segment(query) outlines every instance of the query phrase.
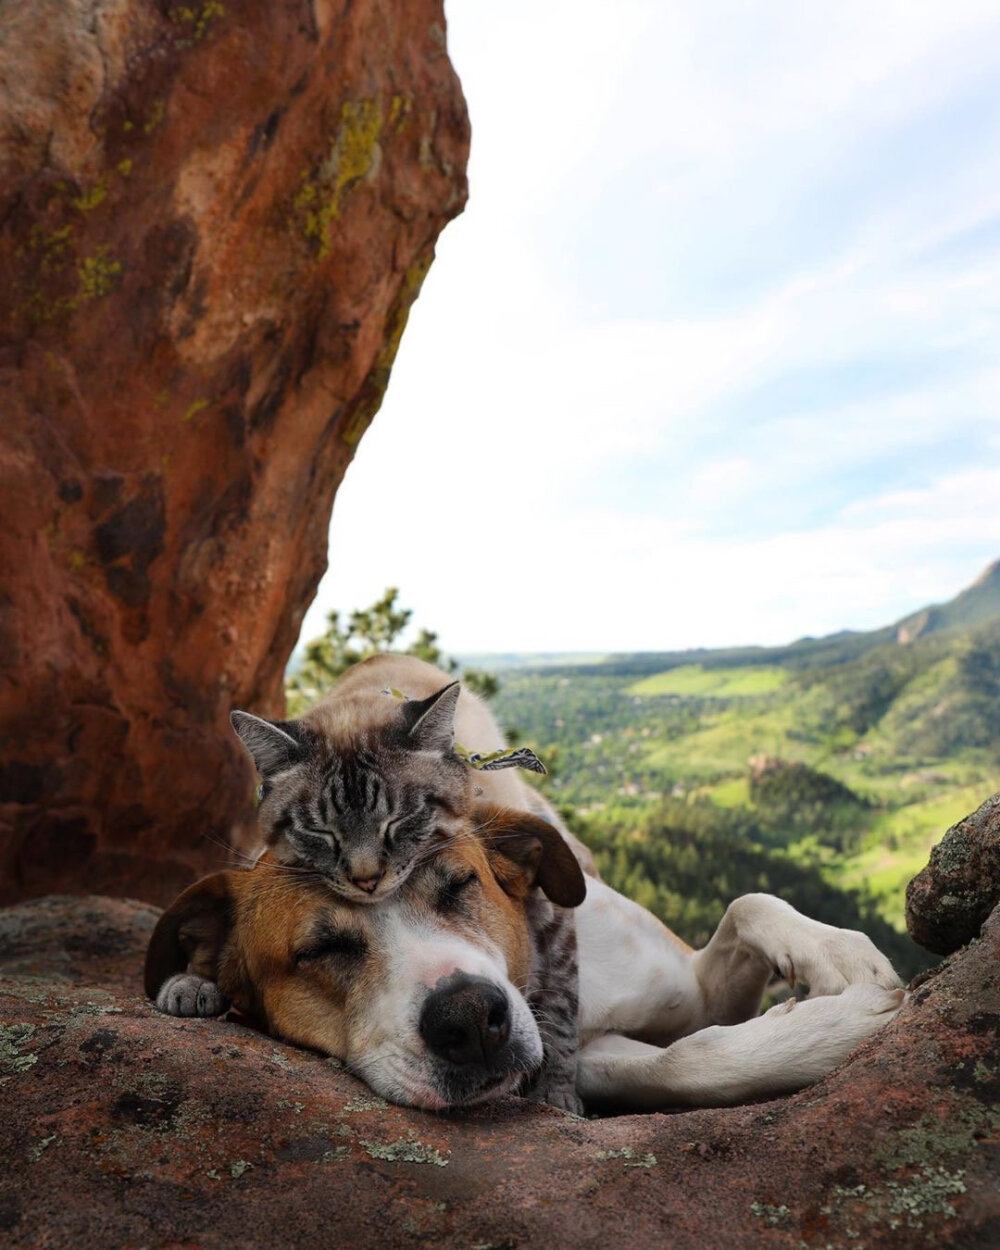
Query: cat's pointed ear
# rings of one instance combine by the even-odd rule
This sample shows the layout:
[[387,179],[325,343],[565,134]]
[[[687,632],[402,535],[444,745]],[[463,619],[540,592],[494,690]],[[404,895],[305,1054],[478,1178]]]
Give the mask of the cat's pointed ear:
[[270,721],[240,710],[232,710],[230,717],[231,723],[242,743],[251,756],[261,777],[265,778],[291,767],[300,762],[306,755],[308,747],[300,726],[296,722]]
[[424,700],[410,700],[403,706],[409,729],[408,741],[411,747],[417,750],[434,751],[444,754],[450,753],[454,744],[454,724],[456,709],[461,687],[459,681],[454,681]]

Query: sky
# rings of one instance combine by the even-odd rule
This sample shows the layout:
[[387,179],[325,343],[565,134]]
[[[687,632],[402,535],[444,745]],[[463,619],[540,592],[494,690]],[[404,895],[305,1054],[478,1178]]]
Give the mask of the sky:
[[327,611],[368,606],[390,584],[450,653],[650,650],[760,643],[885,624],[927,603],[950,598],[1000,554],[1000,6],[991,2],[688,0],[530,0],[447,0],[448,44],[473,120],[469,207],[440,237],[437,257],[410,317],[385,400],[336,497],[330,540],[330,569],[303,626],[303,640],[322,631]]

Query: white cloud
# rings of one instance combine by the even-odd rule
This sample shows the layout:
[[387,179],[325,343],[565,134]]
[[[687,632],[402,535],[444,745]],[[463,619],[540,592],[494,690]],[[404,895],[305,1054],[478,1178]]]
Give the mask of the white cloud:
[[[449,3],[450,41],[473,117],[472,200],[465,216],[448,228],[404,339],[387,398],[338,495],[331,538],[331,569],[302,633],[316,633],[328,608],[366,605],[391,583],[452,650],[629,649],[785,640],[800,634],[878,624],[958,589],[1000,550],[1000,482],[981,458],[1000,451],[996,357],[1000,328],[1000,250],[924,262],[924,256],[992,217],[999,209],[992,153],[971,151],[946,181],[928,168],[914,194],[883,185],[844,245],[817,247],[752,298],[646,317],[609,307],[608,267],[635,225],[629,215],[609,221],[603,245],[581,254],[575,229],[616,178],[628,185],[647,162],[665,170],[661,232],[673,231],[710,256],[723,204],[734,223],[778,191],[786,196],[850,165],[853,146],[938,108],[962,78],[976,78],[998,60],[995,5],[615,5],[565,3],[486,5]],[[814,371],[814,403],[763,402],[760,389]],[[876,363],[891,384],[842,390],[825,375]],[[639,236],[632,254],[656,259],[662,237]],[[926,376],[903,366],[945,360]],[[951,438],[953,451],[938,464],[935,449]],[[746,197],[724,196],[729,177]],[[809,498],[831,498],[816,517]]]

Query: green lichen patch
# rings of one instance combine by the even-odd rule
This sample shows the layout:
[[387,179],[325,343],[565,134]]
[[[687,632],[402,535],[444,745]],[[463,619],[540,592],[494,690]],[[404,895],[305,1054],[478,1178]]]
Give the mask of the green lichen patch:
[[[876,1185],[832,1186],[827,1203],[819,1208],[821,1214],[845,1216],[855,1223],[876,1227],[923,1229],[928,1218],[935,1222],[955,1218],[957,1213],[951,1200],[965,1193],[964,1171],[929,1162],[968,1148],[974,1144],[973,1131],[983,1132],[981,1117],[970,1117],[961,1129],[943,1124],[930,1116],[908,1130],[896,1134],[892,1148],[883,1148],[882,1167],[888,1159],[906,1171]],[[933,1138],[935,1124],[940,1139]]]
[[237,1160],[230,1165],[230,1174],[233,1179],[238,1179],[254,1166],[251,1162],[243,1160]]
[[[100,1017],[113,1014],[122,1014],[124,1009],[118,1006],[106,1005],[88,1000],[84,1002],[66,1003],[67,1009],[70,1017]],[[46,1012],[45,1015],[54,1014]]]
[[360,1144],[372,1158],[389,1162],[405,1162],[427,1164],[442,1167],[447,1166],[449,1162],[436,1148],[419,1141],[411,1130],[406,1138],[400,1138],[390,1143],[376,1143],[361,1139]]
[[321,1162],[340,1162],[350,1158],[350,1148],[346,1146],[337,1146],[323,1153],[321,1157]]
[[787,1223],[790,1217],[790,1210],[785,1204],[775,1205],[753,1201],[750,1206],[751,1213],[769,1227],[779,1227]]
[[42,1138],[31,1147],[28,1152],[28,1158],[30,1162],[37,1163],[41,1158],[46,1149],[57,1139],[58,1133],[53,1133],[49,1136]]
[[0,1072],[15,1073],[24,1073],[37,1063],[37,1054],[31,1051],[22,1052],[22,1048],[32,1037],[35,1032],[35,1026],[29,1023],[13,1023],[9,1024],[0,1024]]
[[619,1159],[623,1161],[623,1166],[627,1168],[651,1168],[657,1165],[657,1157],[650,1153],[638,1153],[631,1147],[627,1146],[620,1149],[603,1150],[596,1152],[596,1158],[603,1161]]
[[342,1106],[344,1112],[356,1112],[386,1109],[388,1105],[386,1101],[378,1096],[361,1094]]
[[891,1215],[905,1216],[907,1225],[912,1228],[922,1228],[924,1216],[935,1215],[954,1217],[957,1213],[948,1199],[966,1192],[962,1171],[951,1173],[945,1169],[925,1167],[920,1174],[904,1182],[888,1181],[885,1188],[889,1191],[888,1210]]
[[897,1130],[886,1144],[877,1149],[876,1159],[884,1173],[897,1172],[899,1168],[933,1166],[967,1154],[975,1146],[979,1136],[991,1134],[1000,1128],[1000,1110],[983,1106],[965,1107],[946,1117],[930,1114],[924,1115],[911,1126]]

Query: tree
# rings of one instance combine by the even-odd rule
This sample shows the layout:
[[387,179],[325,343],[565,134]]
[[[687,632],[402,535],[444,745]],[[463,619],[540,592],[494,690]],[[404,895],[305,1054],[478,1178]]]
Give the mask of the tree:
[[[300,715],[327,693],[338,677],[351,666],[373,655],[391,651],[411,621],[412,611],[398,606],[399,588],[390,587],[371,607],[352,611],[344,625],[337,610],[329,612],[326,632],[306,644],[303,662],[285,683],[289,715]],[[459,670],[458,661],[444,655],[437,643],[438,634],[423,627],[405,652],[452,673]],[[463,685],[487,700],[499,691],[499,680],[492,674],[468,668],[462,675]]]

